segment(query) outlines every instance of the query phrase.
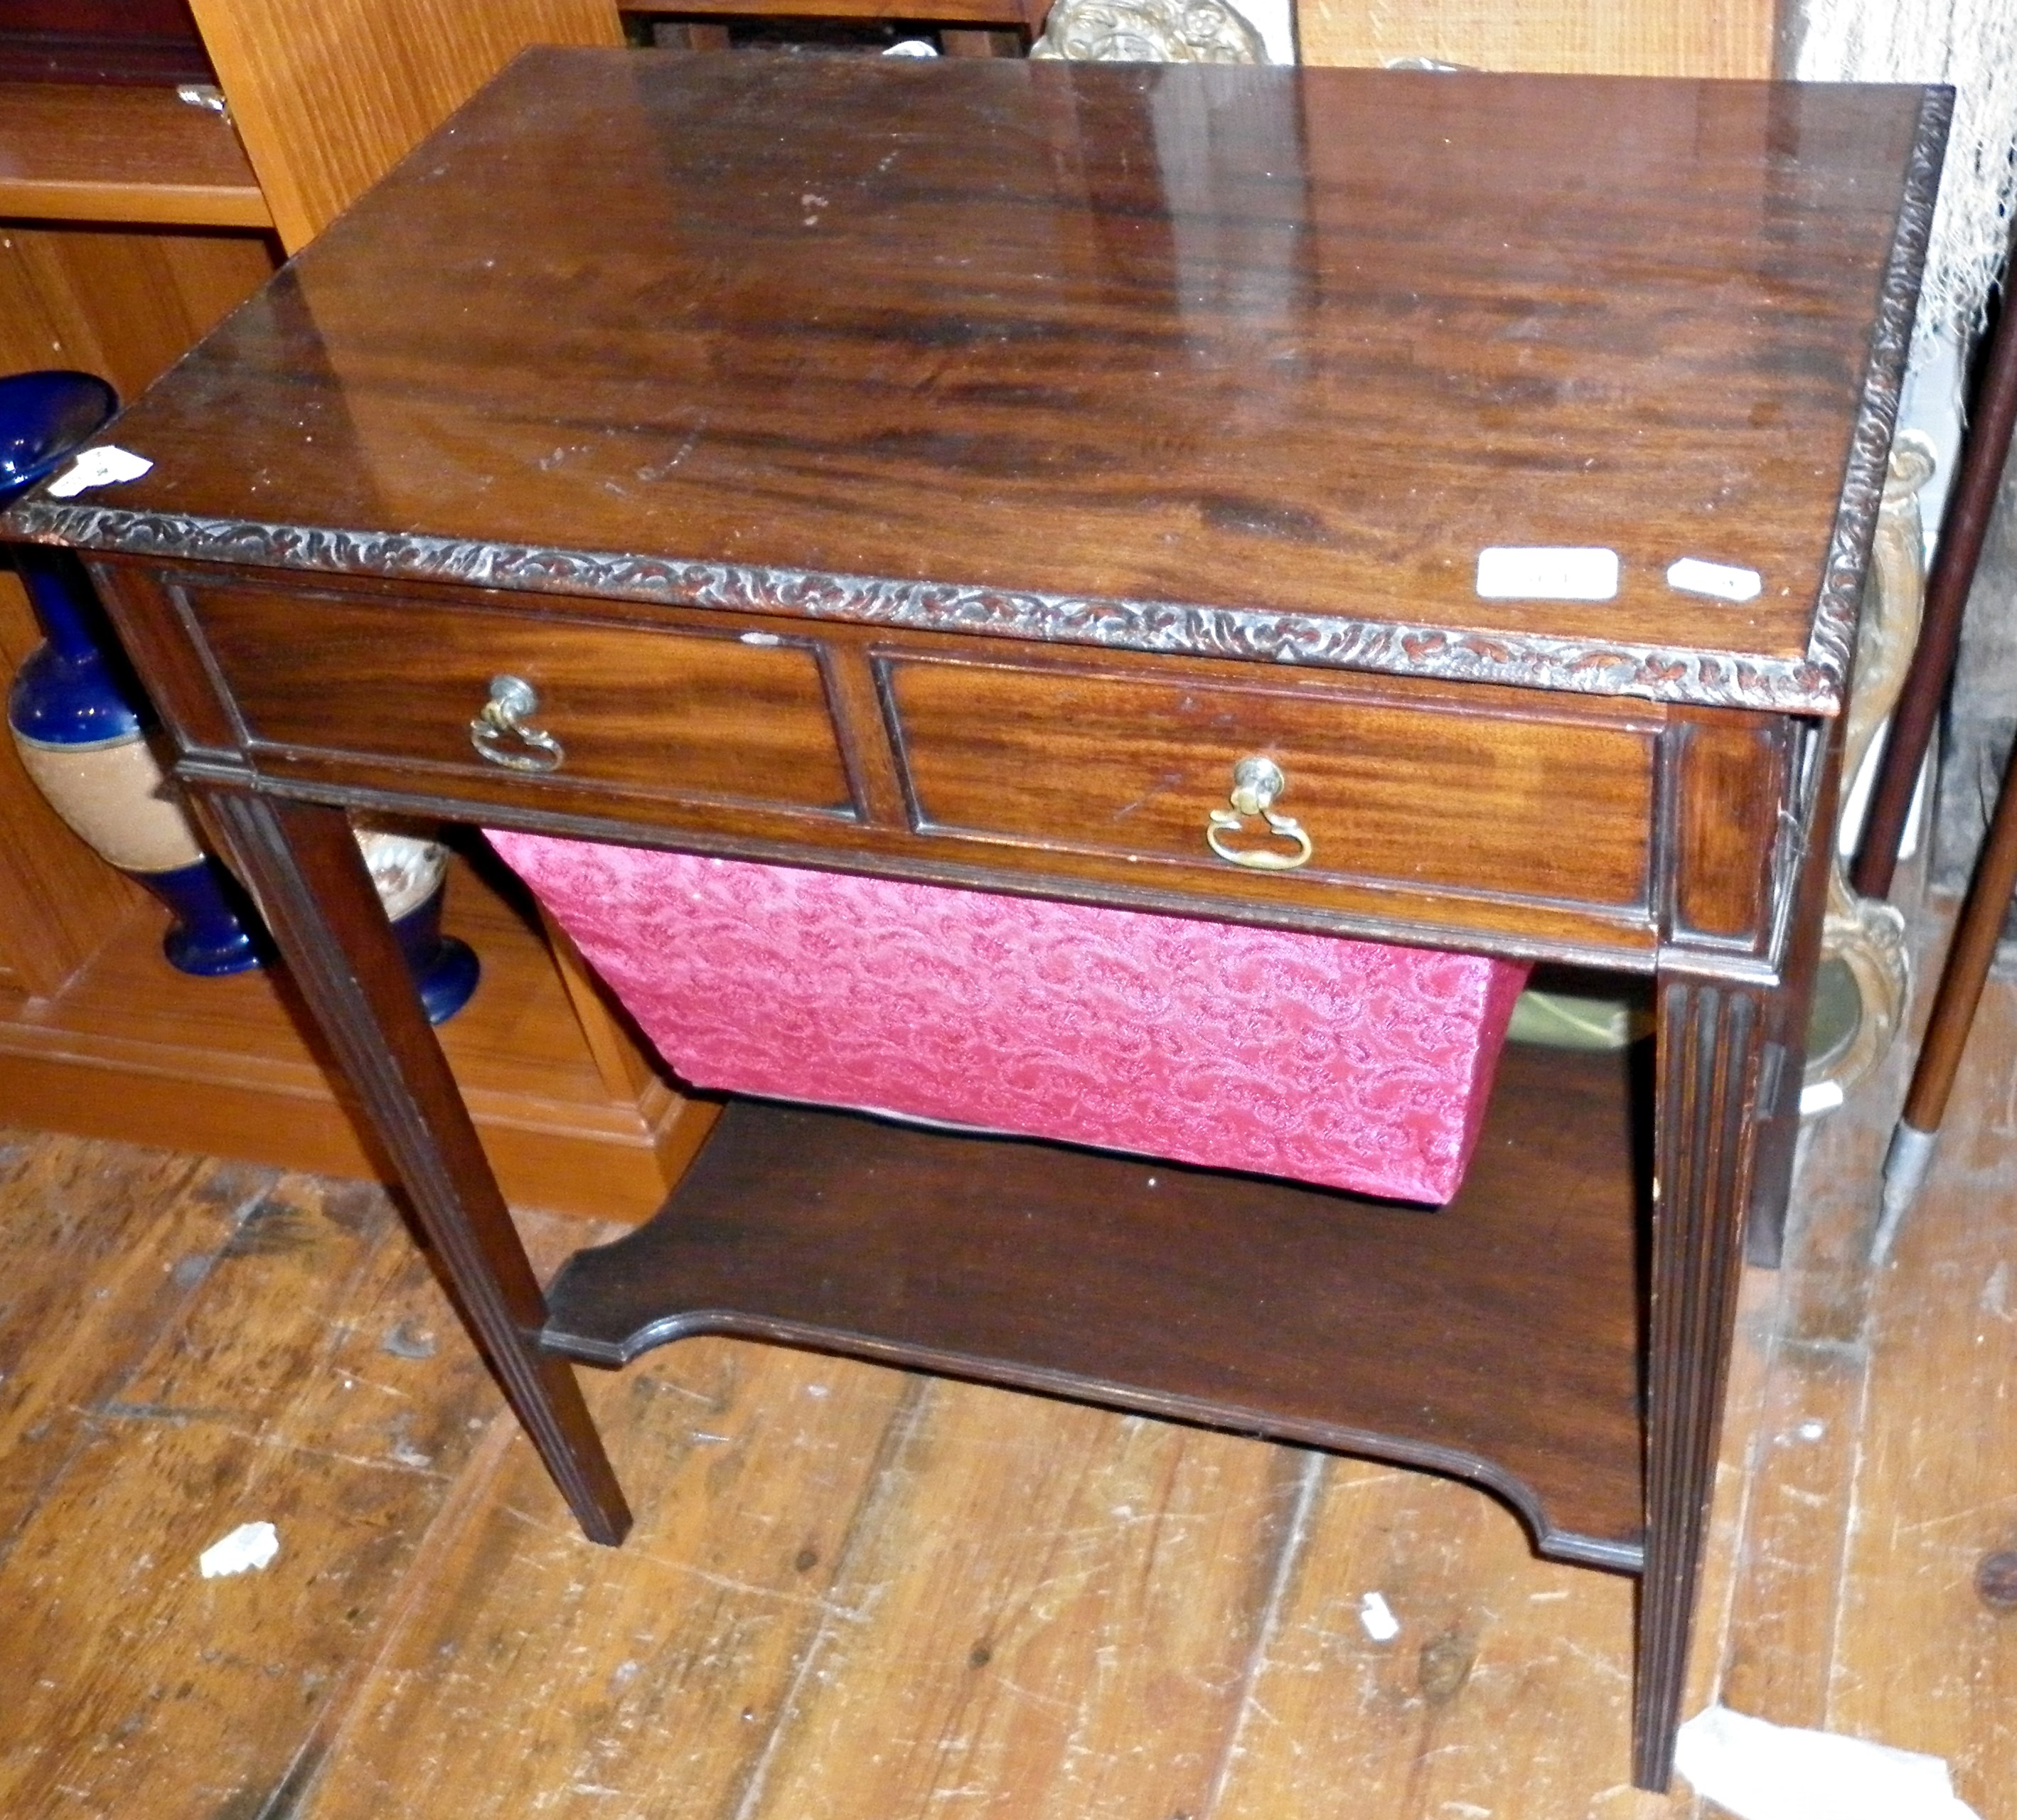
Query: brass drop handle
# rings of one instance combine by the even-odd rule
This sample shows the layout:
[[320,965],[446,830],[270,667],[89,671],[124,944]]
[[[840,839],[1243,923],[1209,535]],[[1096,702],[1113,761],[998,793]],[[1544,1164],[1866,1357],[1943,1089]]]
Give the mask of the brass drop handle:
[[559,768],[565,756],[561,743],[552,735],[527,719],[538,710],[538,694],[530,684],[515,676],[503,675],[490,679],[489,699],[479,715],[469,724],[469,736],[478,753],[488,761],[519,771],[548,772]]
[[[1278,765],[1265,757],[1248,757],[1235,765],[1229,807],[1210,811],[1206,839],[1212,852],[1232,864],[1254,869],[1288,870],[1302,866],[1312,856],[1312,842],[1295,819],[1278,814],[1271,805],[1286,789],[1286,778]],[[1270,834],[1294,843],[1293,852],[1272,847],[1235,847],[1225,844],[1223,835],[1241,829],[1247,821],[1258,818]]]

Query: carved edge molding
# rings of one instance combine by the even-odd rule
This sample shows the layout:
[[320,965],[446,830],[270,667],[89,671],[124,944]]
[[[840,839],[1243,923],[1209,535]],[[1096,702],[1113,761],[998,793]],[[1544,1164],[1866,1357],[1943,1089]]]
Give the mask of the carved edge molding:
[[1831,537],[1807,654],[1809,665],[1829,677],[1838,699],[1846,690],[1855,648],[1864,580],[1886,476],[1889,452],[1908,362],[1912,333],[1954,99],[1952,88],[1928,88],[1922,99],[1890,258],[1886,270],[1846,471],[1842,499]]
[[[1931,444],[1917,432],[1907,431],[1894,443],[1873,543],[1873,554],[1857,638],[1856,672],[1844,724],[1842,776],[1853,778],[1860,769],[1878,732],[1896,707],[1919,634],[1925,587],[1924,540],[1918,495],[1936,469],[1937,457]],[[1802,1080],[1807,1087],[1831,1081],[1846,1096],[1874,1071],[1903,1024],[1911,993],[1911,969],[1904,916],[1895,905],[1854,894],[1838,841],[1831,840],[1821,961],[1845,966],[1855,985],[1860,1013],[1849,1038],[1821,1054],[1810,1053]]]
[[[105,553],[504,589],[608,598],[1171,653],[1272,661],[1692,704],[1831,715],[1839,709],[1848,661],[1757,658],[1319,616],[810,572],[788,569],[485,543],[427,536],[270,525],[57,501],[38,496],[16,504],[4,521],[13,535]],[[1850,552],[1845,572],[1860,576],[1860,554]]]

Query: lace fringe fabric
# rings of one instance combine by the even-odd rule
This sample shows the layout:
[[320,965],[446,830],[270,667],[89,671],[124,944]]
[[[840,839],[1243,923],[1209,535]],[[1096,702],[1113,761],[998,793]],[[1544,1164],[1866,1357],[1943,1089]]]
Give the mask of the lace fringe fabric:
[[1923,360],[1929,334],[1941,334],[1964,347],[1980,331],[1990,293],[2004,265],[2017,189],[2017,0],[1803,0],[1804,23],[1793,71],[1802,80],[1945,82],[1955,86],[1957,99],[1919,309],[1913,364]]

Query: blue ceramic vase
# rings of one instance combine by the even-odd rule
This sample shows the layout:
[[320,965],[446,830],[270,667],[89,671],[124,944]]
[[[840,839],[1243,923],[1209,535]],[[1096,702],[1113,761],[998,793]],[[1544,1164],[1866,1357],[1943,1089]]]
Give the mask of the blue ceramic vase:
[[367,868],[430,1021],[438,1025],[461,1008],[474,991],[480,977],[480,962],[467,944],[441,930],[449,852],[441,843],[402,827],[385,827],[368,823],[356,828],[356,837]]
[[[56,811],[98,854],[164,901],[174,918],[163,943],[169,962],[184,973],[208,976],[237,973],[261,963],[263,940],[230,875],[200,847],[183,811],[167,789],[150,742],[144,695],[128,673],[83,567],[69,551],[16,544],[6,552],[23,582],[45,641],[20,666],[9,695],[8,722],[25,770]],[[0,377],[0,507],[54,470],[117,410],[117,399],[107,383],[87,374],[55,370]]]
[[[21,543],[5,549],[26,586],[45,641],[20,667],[9,695],[9,724],[25,769],[51,806],[94,851],[157,896],[173,915],[163,946],[170,963],[185,973],[213,977],[242,972],[271,958],[270,941],[246,896],[226,869],[202,850],[185,814],[167,788],[149,736],[153,728],[143,692],[131,674],[81,564],[67,551]],[[438,1024],[460,1009],[474,991],[481,970],[473,951],[441,930],[446,856],[435,844],[381,832],[361,841],[430,1020]],[[51,370],[0,378],[0,507],[54,471],[117,410],[113,388],[92,374]]]

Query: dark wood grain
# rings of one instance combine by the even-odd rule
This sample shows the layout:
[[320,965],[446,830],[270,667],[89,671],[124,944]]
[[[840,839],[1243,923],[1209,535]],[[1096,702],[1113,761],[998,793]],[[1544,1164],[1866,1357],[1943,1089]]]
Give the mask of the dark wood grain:
[[[23,525],[103,547],[662,598],[1827,713],[1837,706],[1945,115],[1918,89],[949,60],[920,66],[547,51],[530,54],[343,219],[116,432],[157,464],[146,478],[78,504],[31,504]],[[1620,598],[1604,603],[1486,601],[1472,586],[1481,547],[1605,544],[1625,558]],[[1663,576],[1684,554],[1756,569],[1764,591],[1744,607],[1677,593]]]
[[1782,1261],[1802,1122],[1801,1110],[1810,1017],[1823,945],[1824,908],[1830,887],[1835,829],[1838,819],[1846,722],[1840,718],[1810,730],[1810,744],[1793,747],[1795,770],[1810,765],[1811,775],[1798,779],[1780,834],[1781,868],[1791,887],[1779,906],[1785,928],[1778,950],[1778,989],[1769,995],[1759,1093],[1753,1112],[1752,1186],[1744,1226],[1747,1261],[1773,1269]]
[[1637,1605],[1638,1667],[1634,1689],[1633,1776],[1639,1787],[1663,1790],[1669,1779],[1710,1499],[1742,1246],[1742,1219],[1751,1178],[1752,1118],[1766,1024],[1757,993],[1676,976],[1662,980],[1658,1038],[1658,1197],[1654,1216],[1648,1323],[1646,1467],[1647,1550]]
[[[1188,673],[1132,677],[1080,669],[933,660],[922,652],[882,663],[884,687],[921,831],[1225,869],[1204,843],[1209,812],[1225,807],[1236,761],[1251,754],[1273,759],[1289,782],[1279,807],[1307,829],[1315,850],[1295,876],[1297,893],[1319,900],[1329,883],[1372,881],[1630,911],[1648,901],[1654,728],[1553,719],[1532,710],[1501,713],[1455,694],[1439,705],[1299,689],[1262,672],[1235,686],[1205,687]],[[1561,803],[1577,803],[1575,840],[1561,840]],[[1235,845],[1265,845],[1252,832]]]
[[[1027,27],[1032,35],[1041,31],[1043,15],[1048,8],[1041,0],[709,0],[705,10],[713,17],[800,18],[949,21],[954,20]],[[947,45],[943,55],[988,55],[987,51],[959,49]],[[729,49],[726,43],[695,42],[688,47],[694,49]],[[989,34],[969,31],[956,34],[962,38],[984,37]]]
[[[1672,884],[1674,939],[1662,949],[1657,984],[1656,1183],[1647,1283],[1646,1409],[1647,1548],[1638,1598],[1633,1762],[1637,1786],[1663,1790],[1669,1778],[1694,1618],[1741,1273],[1748,1240],[1759,1261],[1775,1264],[1783,1240],[1803,1060],[1840,777],[1842,722],[1837,720],[1802,745],[1790,727],[1751,717],[1689,710],[1670,728],[1679,783]],[[1776,964],[1733,979],[1734,949],[1748,947]],[[1777,799],[1783,806],[1767,822],[1764,805]]]
[[615,1363],[686,1333],[723,1331],[857,1354],[1428,1466],[1479,1480],[1509,1498],[1548,1555],[1611,1567],[1636,1567],[1642,1520],[1634,1251],[1644,1187],[1629,1091],[1631,1058],[1510,1049],[1476,1158],[1458,1199],[1439,1210],[1042,1144],[927,1132],[847,1114],[735,1102],[661,1215],[624,1240],[576,1255],[553,1284],[546,1345],[565,1356]]
[[165,579],[130,563],[92,562],[92,579],[117,634],[182,764],[197,756],[225,760],[238,776],[246,769],[238,752],[243,735],[214,664],[191,632],[186,611]]
[[1690,945],[1763,955],[1773,939],[1781,819],[1791,810],[1789,728],[1783,720],[1727,710],[1694,710],[1675,717],[1668,735],[1675,806],[1674,899],[1668,915],[1668,939]]
[[[471,742],[471,721],[487,702],[492,678],[504,673],[528,681],[538,693],[535,723],[561,742],[565,780],[626,793],[852,814],[850,789],[830,717],[817,650],[803,637],[717,623],[682,631],[666,626],[614,636],[589,616],[443,610],[441,602],[379,601],[237,587],[193,587],[182,594],[252,746],[368,754],[507,787],[518,775],[485,758]],[[305,673],[297,648],[273,635],[279,624],[313,616],[314,665]],[[412,661],[416,634],[429,655],[424,666]]]

